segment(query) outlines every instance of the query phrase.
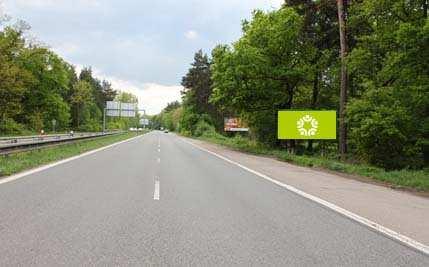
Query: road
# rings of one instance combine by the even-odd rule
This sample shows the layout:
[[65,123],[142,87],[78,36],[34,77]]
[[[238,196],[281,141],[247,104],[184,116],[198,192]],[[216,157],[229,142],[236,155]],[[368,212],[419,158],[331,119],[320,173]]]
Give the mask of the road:
[[148,265],[165,266],[217,266],[221,265],[298,266],[429,266],[429,257],[320,205],[197,148],[174,135],[158,132],[152,132],[144,136],[7,183],[0,184],[0,266],[144,266]]

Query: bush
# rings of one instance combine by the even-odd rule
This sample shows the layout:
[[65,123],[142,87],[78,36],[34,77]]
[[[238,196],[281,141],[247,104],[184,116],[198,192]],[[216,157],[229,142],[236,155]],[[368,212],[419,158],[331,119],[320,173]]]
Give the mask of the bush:
[[39,112],[34,112],[36,113],[27,116],[28,124],[30,128],[34,131],[38,132],[42,129],[44,128],[43,119],[43,115]]
[[20,124],[16,122],[12,119],[10,118],[6,118],[5,120],[0,123],[0,135],[19,134],[20,134],[24,133],[25,129],[24,129],[23,125]]
[[180,132],[180,134],[184,136],[191,137],[192,135],[192,133],[190,131],[182,129]]
[[200,115],[194,113],[190,110],[186,108],[184,108],[183,111],[180,121],[180,127],[183,131],[187,131],[191,132],[191,135],[194,132],[196,124],[197,124],[200,119]]
[[359,155],[370,163],[387,169],[412,168],[420,168],[423,164],[423,155],[418,141],[420,136],[416,130],[418,121],[414,117],[409,108],[403,105],[399,99],[395,97],[393,89],[385,88],[381,89],[372,89],[361,99],[353,102],[349,105],[348,110],[350,130],[350,142],[356,149]]
[[194,135],[198,137],[203,135],[207,137],[216,133],[214,126],[210,124],[206,121],[204,119],[200,119],[195,126]]
[[93,119],[91,119],[84,124],[79,127],[79,131],[88,132],[97,132],[102,130],[102,127],[98,121],[99,120]]

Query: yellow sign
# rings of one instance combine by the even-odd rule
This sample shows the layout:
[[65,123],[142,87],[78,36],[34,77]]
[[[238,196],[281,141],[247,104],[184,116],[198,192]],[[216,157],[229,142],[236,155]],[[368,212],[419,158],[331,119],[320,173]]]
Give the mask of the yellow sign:
[[278,111],[278,139],[336,139],[336,111]]

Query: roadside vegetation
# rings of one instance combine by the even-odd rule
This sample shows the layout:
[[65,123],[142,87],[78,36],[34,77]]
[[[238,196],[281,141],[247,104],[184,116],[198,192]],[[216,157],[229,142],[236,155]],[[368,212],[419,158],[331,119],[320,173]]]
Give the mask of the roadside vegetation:
[[263,144],[257,141],[244,136],[238,135],[230,137],[217,133],[214,128],[206,125],[205,131],[199,136],[194,138],[224,146],[231,149],[252,154],[273,157],[279,160],[306,167],[318,168],[341,173],[366,177],[382,183],[396,189],[404,189],[423,192],[429,192],[429,169],[413,170],[409,169],[393,170],[388,170],[360,162],[346,162],[340,161],[336,155],[331,153],[327,150],[325,155],[304,154],[290,153],[283,149],[274,148]]
[[64,159],[81,154],[85,152],[105,146],[117,142],[134,137],[145,132],[127,132],[120,134],[97,138],[95,139],[78,141],[74,143],[70,143],[51,147],[42,148],[35,150],[13,154],[6,156],[0,156],[0,180],[2,176],[7,176],[25,170],[37,167],[46,164]]
[[[272,11],[254,10],[251,19],[242,22],[242,36],[231,44],[220,44],[212,50],[210,56],[201,51],[197,52],[188,72],[183,78],[182,102],[171,103],[159,114],[153,117],[154,128],[164,127],[182,134],[200,138],[252,153],[273,155],[280,159],[306,166],[319,167],[368,177],[395,185],[427,191],[429,182],[429,52],[429,25],[427,1],[379,0],[351,1],[302,1],[286,0],[282,8]],[[277,111],[290,109],[336,110],[340,121],[337,141],[297,140],[277,140]],[[238,117],[248,124],[250,132],[243,134],[222,131],[224,117]],[[341,31],[346,34],[340,38]]]
[[[58,131],[67,131],[72,130],[89,132],[102,130],[103,112],[106,101],[115,100],[125,102],[137,103],[137,98],[132,94],[113,89],[111,83],[105,80],[100,80],[94,77],[91,67],[85,67],[77,72],[76,67],[65,61],[58,55],[46,46],[27,37],[30,29],[27,23],[20,21],[14,21],[6,16],[0,16],[0,136],[11,135],[25,135],[31,133]],[[135,126],[140,118],[108,118],[107,129],[120,129],[124,130]]]

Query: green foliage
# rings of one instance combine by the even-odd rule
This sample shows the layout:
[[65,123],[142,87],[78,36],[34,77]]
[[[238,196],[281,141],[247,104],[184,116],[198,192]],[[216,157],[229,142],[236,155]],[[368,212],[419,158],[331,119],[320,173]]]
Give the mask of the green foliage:
[[183,109],[181,105],[178,101],[173,101],[175,102],[168,103],[167,105],[160,114],[156,115],[151,118],[152,124],[152,128],[156,129],[160,129],[162,127],[171,131],[176,131],[180,132],[182,128],[181,122],[181,118],[183,118]]
[[198,137],[201,136],[211,136],[216,132],[214,126],[210,124],[206,121],[204,119],[200,119],[197,123],[195,127],[195,129],[193,135]]
[[352,82],[359,97],[352,100],[348,111],[350,124],[351,144],[355,146],[357,153],[370,163],[389,169],[406,168],[419,168],[429,163],[428,158],[428,145],[429,131],[428,127],[429,109],[429,77],[428,73],[429,63],[427,59],[429,55],[429,21],[427,17],[427,13],[417,1],[379,1],[371,0],[353,5],[351,23],[366,25],[366,30],[359,38],[356,47],[349,56],[349,63],[353,76]]
[[[102,117],[105,101],[115,99],[116,92],[108,81],[101,81],[93,77],[91,68],[84,68],[78,78],[73,67],[62,59],[52,51],[46,47],[28,42],[24,37],[25,31],[29,29],[28,25],[22,22],[12,26],[4,25],[0,29],[0,135],[13,133],[18,134],[29,131],[38,132],[42,129],[46,131],[53,130],[52,120],[56,120],[55,130],[64,130],[72,128],[89,131],[101,130]],[[126,97],[135,97],[131,94]]]
[[[27,122],[41,128],[33,129],[38,131],[44,128],[51,128],[51,122],[54,118],[58,123],[58,128],[68,127],[70,118],[69,105],[64,98],[69,94],[68,79],[68,64],[63,61],[57,55],[45,48],[35,46],[25,50],[23,54],[23,65],[32,75],[35,79],[34,83],[26,92],[22,101]],[[38,123],[34,123],[34,117],[31,113],[38,113]]]
[[212,134],[208,136],[204,135],[198,138],[218,144],[237,150],[249,153],[274,157],[280,160],[307,167],[321,168],[347,174],[357,175],[366,177],[390,184],[393,187],[402,187],[420,191],[429,192],[429,172],[427,169],[421,170],[411,170],[387,171],[381,168],[365,165],[367,164],[354,164],[342,162],[335,159],[330,159],[323,157],[293,154],[286,151],[261,145],[261,143],[239,135],[232,138],[229,138],[219,134]]
[[[17,117],[22,114],[23,110],[22,100],[27,91],[29,86],[35,82],[34,78],[29,71],[25,69],[22,63],[23,55],[25,51],[25,42],[21,32],[17,31],[10,27],[6,27],[0,33],[0,120],[2,120],[0,134],[3,132],[14,132],[18,129],[12,121],[16,121]],[[13,127],[9,129],[6,127],[8,126]]]
[[[104,109],[106,101],[111,101],[116,97],[117,93],[116,91],[112,89],[111,84],[106,80],[101,81],[98,79],[93,77],[92,70],[91,68],[84,68],[81,72],[79,76],[79,80],[88,82],[90,84],[93,100],[101,112]],[[129,97],[133,96],[131,93]]]
[[232,47],[226,46],[219,46],[212,51],[213,61],[212,67],[213,93],[210,100],[226,110],[232,110],[244,117],[251,127],[253,132],[260,141],[273,144],[276,142],[276,118],[278,109],[288,109],[293,107],[294,100],[300,87],[304,85],[311,70],[307,60],[314,53],[314,49],[306,43],[300,41],[300,34],[303,23],[301,18],[292,8],[283,8],[277,11],[268,12],[254,11],[252,21],[243,23],[243,35]]
[[200,115],[196,113],[192,112],[193,111],[185,106],[183,109],[183,112],[180,120],[181,130],[185,130],[190,132],[191,134],[194,132],[195,128],[195,126],[200,119]]
[[101,131],[102,129],[100,122],[102,116],[101,112],[95,102],[89,102],[82,107],[82,124],[77,128],[81,131],[85,131],[89,132],[96,131]]
[[212,88],[211,69],[210,70],[211,63],[207,55],[200,50],[194,56],[194,61],[187,73],[182,79],[182,85],[184,89],[182,92],[182,99],[184,111],[183,112],[184,117],[181,123],[181,127],[186,130],[193,132],[195,129],[195,124],[200,118],[200,114],[206,114],[203,116],[207,116],[210,118],[202,118],[211,122],[219,131],[223,126],[223,116],[216,106],[209,102],[209,99],[212,92]]
[[71,103],[75,105],[75,109],[76,115],[75,114],[77,124],[76,125],[78,129],[81,127],[81,123],[85,123],[91,119],[90,108],[89,110],[88,105],[91,105],[92,101],[91,85],[87,81],[81,80],[75,84],[73,89],[73,93],[71,97]]
[[125,103],[138,103],[138,100],[136,96],[131,93],[126,92],[122,91],[119,91],[114,100],[117,101],[119,101]]
[[0,124],[0,132],[1,132],[7,135],[20,134],[24,132],[24,126],[16,122],[12,119],[11,118],[7,118],[3,120],[2,120]]
[[420,138],[417,126],[422,124],[414,116],[409,108],[402,103],[397,94],[393,88],[386,88],[382,89],[373,89],[366,92],[362,99],[356,100],[349,105],[348,118],[351,129],[350,131],[352,143],[356,147],[356,151],[370,163],[389,169],[409,167],[422,167],[423,163],[422,152],[417,143]]
[[[211,137],[226,141],[223,136],[213,131],[212,124],[221,133],[221,120],[212,114],[241,117],[250,127],[250,137],[257,140],[258,144],[251,148],[237,136],[233,144],[244,149],[259,149],[264,146],[276,148],[286,147],[298,154],[311,155],[319,154],[334,160],[338,155],[337,143],[321,141],[322,142],[290,140],[281,143],[277,138],[277,111],[284,109],[338,109],[339,95],[339,39],[337,6],[335,1],[306,1],[286,0],[284,6],[278,10],[267,12],[255,10],[251,20],[242,22],[243,35],[231,45],[219,45],[212,50],[212,60],[200,51],[194,55],[194,63],[182,81],[184,87],[180,126],[182,132],[189,135]],[[410,168],[421,168],[429,164],[429,63],[429,22],[427,14],[427,5],[422,5],[421,1],[406,1],[398,0],[388,1],[368,0],[349,2],[347,8],[347,37],[350,54],[347,58],[350,79],[349,90],[349,106],[347,110],[349,157],[354,161],[361,161],[387,169]],[[348,169],[339,163],[333,163],[327,167],[336,170]],[[163,117],[166,124],[171,125],[169,113],[165,112]],[[312,165],[311,161],[304,157],[299,159]]]
[[52,147],[43,148],[36,150],[14,154],[7,157],[0,157],[0,177],[5,176],[52,162],[67,158],[84,153],[84,152],[98,148],[136,136],[136,133],[124,133],[120,134],[96,138],[97,139],[83,140],[78,142]]

